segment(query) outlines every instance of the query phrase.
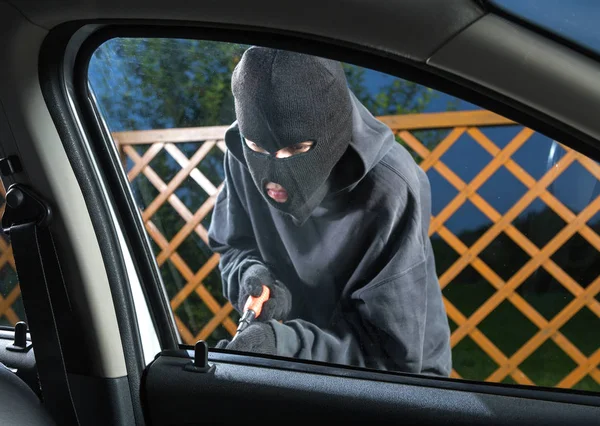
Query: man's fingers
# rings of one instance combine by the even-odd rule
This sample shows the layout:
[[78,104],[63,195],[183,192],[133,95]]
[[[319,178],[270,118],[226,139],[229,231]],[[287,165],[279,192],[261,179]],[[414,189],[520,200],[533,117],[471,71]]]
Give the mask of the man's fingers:
[[243,351],[253,351],[261,345],[265,340],[264,331],[256,325],[252,325],[245,330],[239,333],[239,335],[228,345],[228,349]]
[[278,305],[276,300],[270,299],[264,303],[262,309],[261,313],[257,320],[262,321],[267,321],[274,318],[279,319],[274,317],[279,314],[277,312]]
[[273,314],[276,315],[278,320],[283,320],[288,315],[291,308],[291,294],[287,288],[277,280],[276,282],[279,285],[275,285],[271,293],[271,300],[277,304],[277,312]]
[[221,339],[215,346],[215,348],[221,349],[225,349],[228,345],[230,342],[230,341],[226,339]]
[[256,297],[260,296],[262,292],[262,284],[263,284],[258,278],[252,277],[246,281],[246,287],[248,292],[250,296]]
[[275,285],[271,290],[271,299],[276,300],[279,302],[285,302],[286,297],[286,293],[281,286]]

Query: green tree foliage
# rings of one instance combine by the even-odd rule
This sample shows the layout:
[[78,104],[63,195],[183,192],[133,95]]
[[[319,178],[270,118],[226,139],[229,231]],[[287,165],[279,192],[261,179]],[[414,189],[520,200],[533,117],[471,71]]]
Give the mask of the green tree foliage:
[[234,121],[233,104],[230,89],[231,74],[246,46],[237,44],[208,42],[195,40],[167,39],[124,38],[109,40],[95,52],[90,69],[90,77],[92,85],[110,127],[113,131],[220,125]]
[[422,112],[430,102],[434,95],[434,91],[431,89],[413,82],[397,78],[388,78],[389,81],[373,90],[368,87],[366,80],[367,69],[349,64],[343,64],[349,86],[355,95],[374,116],[417,113]]

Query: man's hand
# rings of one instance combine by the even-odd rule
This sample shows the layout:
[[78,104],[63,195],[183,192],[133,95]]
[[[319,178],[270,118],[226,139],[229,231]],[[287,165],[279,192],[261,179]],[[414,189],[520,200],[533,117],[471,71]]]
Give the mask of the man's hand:
[[272,326],[267,323],[257,322],[252,324],[238,335],[233,341],[225,340],[226,339],[219,341],[215,347],[221,349],[226,349],[238,351],[275,355],[277,355],[275,334]]
[[267,321],[272,319],[279,320],[286,320],[291,310],[292,302],[292,297],[290,292],[284,284],[274,279],[269,270],[264,265],[256,264],[251,266],[243,273],[239,292],[238,307],[242,310],[249,296],[257,297],[261,295],[262,291],[262,284],[270,288],[270,298],[263,306],[261,314],[257,319],[259,321]]

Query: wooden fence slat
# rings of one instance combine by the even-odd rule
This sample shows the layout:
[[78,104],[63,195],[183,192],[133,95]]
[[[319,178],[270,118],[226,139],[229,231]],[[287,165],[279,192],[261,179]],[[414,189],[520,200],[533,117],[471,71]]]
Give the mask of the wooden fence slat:
[[[487,355],[495,361],[497,365],[501,366],[507,363],[508,359],[481,331],[475,328],[469,333],[470,336]],[[444,304],[449,316],[456,325],[461,325],[468,319],[446,298],[444,298]],[[511,374],[517,383],[521,384],[532,385],[534,384],[522,371],[517,368]]]
[[[186,223],[178,232],[169,243],[167,248],[164,249],[157,257],[157,261],[159,265],[162,265],[169,257],[199,225],[199,224],[210,212],[214,206],[216,199],[216,193],[206,200],[193,216],[190,220],[186,221]],[[202,227],[206,236],[204,242],[208,245],[208,240],[207,231]]]
[[178,315],[174,314],[175,321],[183,341],[190,345],[193,344],[195,339],[193,335],[187,327],[181,320]]
[[498,126],[513,125],[517,124],[513,121],[487,110],[477,110],[473,111],[464,111],[414,114],[383,116],[377,116],[378,119],[393,129],[414,130],[439,129],[456,127],[477,126]]
[[405,130],[400,130],[397,134],[404,142],[422,158],[426,158],[429,156],[430,152],[418,139],[409,132]]
[[119,145],[123,146],[128,145],[134,145],[155,143],[159,142],[168,143],[195,142],[200,142],[208,140],[213,140],[222,139],[228,126],[215,126],[211,127],[192,127],[186,128],[164,129],[136,131],[113,132],[113,139],[118,139]]
[[[188,176],[198,183],[203,190],[210,196],[214,195],[217,191],[217,188],[196,168],[192,168]],[[173,144],[166,144],[165,149],[175,160],[182,168],[186,169],[191,161]]]
[[[155,242],[161,249],[168,247],[169,242],[160,232],[154,223],[150,220],[145,222],[146,232],[147,230],[148,234]],[[194,273],[178,254],[176,252],[171,255],[170,259],[185,280],[189,281],[193,279]]]
[[[171,303],[172,309],[176,309],[196,288],[207,275],[218,265],[219,259],[218,254],[213,254],[205,264],[200,269],[176,295],[172,298]],[[220,307],[214,299],[210,299],[207,304],[210,310],[218,311]]]
[[600,180],[600,165],[590,158],[583,156],[579,156],[578,160],[588,172],[590,172],[596,179]]
[[[233,306],[228,302],[216,313],[214,315],[212,319],[207,322],[200,332],[196,337],[196,340],[206,340],[212,333],[228,316],[233,310]],[[226,327],[227,331],[231,334],[234,335],[237,329],[236,328],[230,329]]]
[[[157,200],[164,202],[164,194],[171,189],[174,191],[181,182],[179,182],[171,188],[169,187],[179,177],[193,172],[191,170],[197,165],[216,144],[216,141],[206,141],[189,161],[182,158],[182,153],[177,149],[169,148],[171,152],[175,154],[174,159],[180,163],[183,167],[181,171],[172,180],[169,185],[165,185],[155,172],[151,168],[147,166],[143,168],[143,172],[151,182],[160,191],[160,195],[150,204],[157,203]],[[220,307],[213,297],[199,282],[205,277],[200,274],[209,273],[202,269],[197,273],[201,276],[189,277],[188,284],[184,286],[185,292],[180,291],[172,301],[172,309],[175,310],[178,305],[190,294],[192,290],[196,291],[207,306],[214,314]],[[172,205],[184,220],[188,223],[197,219],[173,193],[168,199]],[[178,255],[171,255],[171,260],[185,278],[187,272],[192,272],[186,270],[187,266]],[[235,333],[236,326],[230,318],[224,319],[223,326],[231,333]],[[203,240],[207,242],[206,230],[200,224],[193,227]],[[173,247],[169,248],[170,244],[165,240],[161,241],[163,252],[167,251],[173,253]],[[157,237],[159,233],[157,229],[150,227],[149,232],[155,241],[160,241]],[[148,222],[152,212],[147,209],[142,214],[143,219]],[[140,161],[138,153],[129,151],[127,154],[133,157],[134,161]],[[185,294],[183,300],[179,301],[178,295]],[[167,259],[160,258],[161,264]],[[178,245],[183,241],[175,241]],[[214,195],[218,191],[215,187]]]
[[12,304],[16,301],[17,297],[21,295],[19,286],[15,286],[17,287],[11,292],[7,298],[0,297],[0,310],[1,314],[7,318],[11,324],[15,324],[19,321],[19,317],[12,308]]
[[[167,185],[163,182],[159,175],[151,168],[146,166],[142,168],[142,172],[145,176],[153,185],[156,189],[160,192],[166,189]],[[127,155],[133,162],[137,164],[141,163],[142,158],[133,148],[129,147],[123,147],[124,151]]]
[[[590,361],[576,346],[566,339],[566,337],[558,330],[552,337],[555,343],[571,356],[571,358],[580,366],[585,365]],[[600,368],[592,368],[592,370],[588,372],[594,380],[600,383]],[[568,386],[566,384],[563,379],[563,381],[555,386],[560,387],[571,387],[577,383],[574,383]]]
[[168,198],[183,182],[188,176],[191,171],[208,153],[214,146],[215,142],[208,141],[203,143],[202,145],[190,159],[186,167],[182,168],[153,201],[147,207],[144,212],[144,216],[147,218],[152,217]]
[[462,379],[462,377],[458,374],[454,368],[453,368],[450,375],[450,378],[457,379]]
[[423,170],[426,171],[434,164],[439,161],[442,155],[446,153],[449,148],[453,146],[456,141],[463,135],[466,130],[466,127],[456,127],[433,149],[421,163],[420,165]]
[[[586,363],[581,365],[574,370],[568,375],[560,382],[555,386],[561,388],[568,388],[572,387],[580,381],[584,377],[599,365],[600,365],[600,347],[587,361]],[[594,376],[595,380],[598,381],[597,376]]]
[[456,188],[461,196],[465,196],[469,194],[464,190],[467,188],[467,184],[453,171],[442,162],[438,161],[434,166],[434,169],[442,176],[453,186]]
[[[163,148],[164,144],[160,143],[156,143],[151,146],[143,155],[138,162],[134,160],[135,164],[127,174],[128,180],[131,182],[156,156]],[[122,149],[125,154],[131,158],[140,157],[134,149],[130,146],[125,145]],[[137,155],[132,155],[135,153]]]
[[13,254],[12,247],[8,247],[10,248],[4,251],[3,251],[1,256],[0,257],[0,271],[7,263],[13,271],[16,271],[16,267],[14,263],[14,258]]

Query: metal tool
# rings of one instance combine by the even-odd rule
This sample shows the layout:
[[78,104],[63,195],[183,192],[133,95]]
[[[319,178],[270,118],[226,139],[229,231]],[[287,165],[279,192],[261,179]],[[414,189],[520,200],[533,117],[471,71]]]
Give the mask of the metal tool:
[[235,335],[232,340],[232,341],[255,320],[259,316],[262,311],[263,304],[269,299],[270,295],[270,290],[267,286],[263,285],[262,288],[262,293],[257,297],[249,296],[244,307],[243,314],[239,321],[237,330]]

